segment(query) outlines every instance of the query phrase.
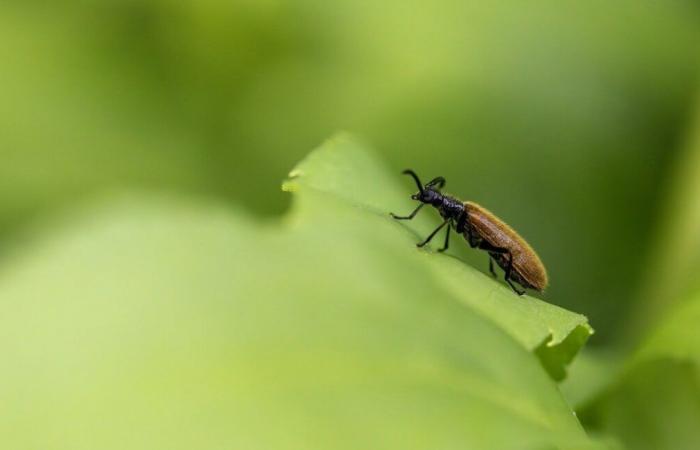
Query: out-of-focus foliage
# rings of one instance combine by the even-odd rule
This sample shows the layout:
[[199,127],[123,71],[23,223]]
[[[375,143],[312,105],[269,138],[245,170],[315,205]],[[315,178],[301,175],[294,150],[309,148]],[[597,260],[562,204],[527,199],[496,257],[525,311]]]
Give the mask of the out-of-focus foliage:
[[648,450],[665,449],[696,449],[700,441],[700,345],[700,335],[697,330],[700,319],[700,297],[696,297],[676,308],[648,338],[629,363],[621,375],[612,381],[610,388],[584,409],[586,419],[591,427],[617,437],[630,449]]
[[[588,369],[580,370],[574,367],[574,376],[566,382],[571,387],[563,389],[569,399],[576,399],[589,428],[615,436],[630,449],[696,449],[700,443],[700,334],[697,327],[700,322],[700,287],[697,276],[700,270],[699,245],[700,216],[698,212],[698,175],[700,171],[700,127],[696,125],[688,141],[689,145],[677,169],[678,175],[674,180],[655,254],[648,271],[649,277],[655,277],[643,283],[648,290],[641,295],[644,300],[636,314],[635,333],[650,327],[654,330],[648,333],[621,371],[610,370],[611,364],[596,360],[589,360]],[[590,388],[590,381],[581,378],[592,375],[596,388]]]
[[659,316],[675,305],[690,297],[700,290],[700,211],[700,102],[688,132],[685,147],[676,164],[675,175],[669,183],[667,201],[660,208],[659,213],[662,219],[655,239],[655,244],[645,271],[641,285],[640,306],[631,314],[636,320],[635,326],[629,327],[628,334],[634,336],[651,324],[657,323]]
[[567,400],[576,411],[585,410],[602,393],[609,388],[611,384],[617,377],[625,360],[625,354],[620,351],[588,347],[581,352],[567,369],[568,376],[560,385],[561,390]]
[[[391,205],[408,206],[396,185],[364,151],[348,140],[338,138],[300,165],[288,186],[299,200],[283,223],[267,223],[212,205],[196,205],[160,198],[136,201],[128,197],[91,208],[49,237],[7,261],[1,275],[0,351],[5,365],[0,374],[0,396],[3,400],[0,434],[7,449],[169,448],[324,449],[394,448],[565,449],[605,448],[589,440],[527,341],[552,333],[559,342],[576,326],[586,329],[584,318],[534,299],[520,299],[488,277],[447,256],[414,249],[414,235],[385,215],[351,204],[333,192],[337,187],[352,200],[363,200],[368,193],[380,212]],[[470,290],[444,286],[446,270],[470,283]],[[509,309],[518,301],[524,305],[516,325]],[[341,175],[360,181],[356,190]],[[491,305],[477,307],[476,299]]]
[[515,225],[539,249],[552,274],[551,298],[574,310],[586,310],[597,325],[601,342],[610,336],[633,298],[644,251],[629,251],[648,239],[658,203],[658,188],[683,126],[698,67],[700,9],[695,2],[577,1],[489,2],[442,0],[432,2],[323,0],[274,1],[144,0],[26,2],[17,0],[0,4],[0,146],[3,162],[0,174],[0,223],[17,229],[27,217],[114,185],[155,187],[223,197],[259,211],[280,211],[285,200],[274,188],[292,164],[336,128],[353,129],[372,141],[398,170],[409,165],[427,176],[446,175],[451,191],[485,204]]

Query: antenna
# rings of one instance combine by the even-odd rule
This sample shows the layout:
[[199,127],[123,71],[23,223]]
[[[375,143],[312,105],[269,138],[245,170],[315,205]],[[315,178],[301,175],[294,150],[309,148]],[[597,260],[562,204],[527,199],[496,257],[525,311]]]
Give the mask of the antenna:
[[423,194],[424,193],[423,186],[419,179],[417,175],[414,171],[410,169],[405,169],[402,173],[410,176],[414,179],[421,194]]

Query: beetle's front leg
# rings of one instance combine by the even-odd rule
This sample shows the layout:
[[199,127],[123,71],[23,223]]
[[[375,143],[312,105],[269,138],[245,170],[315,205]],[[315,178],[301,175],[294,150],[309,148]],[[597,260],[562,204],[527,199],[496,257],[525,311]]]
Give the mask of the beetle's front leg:
[[410,220],[414,218],[418,212],[425,204],[421,203],[414,211],[407,216],[398,216],[393,213],[389,213],[391,217],[397,220]]
[[448,224],[449,220],[446,220],[431,233],[424,241],[417,244],[416,243],[417,247],[422,247],[426,245],[446,224]]
[[438,252],[443,252],[448,249],[449,245],[449,241],[450,233],[452,226],[448,224],[448,226],[444,243],[443,247],[440,249],[438,249]]

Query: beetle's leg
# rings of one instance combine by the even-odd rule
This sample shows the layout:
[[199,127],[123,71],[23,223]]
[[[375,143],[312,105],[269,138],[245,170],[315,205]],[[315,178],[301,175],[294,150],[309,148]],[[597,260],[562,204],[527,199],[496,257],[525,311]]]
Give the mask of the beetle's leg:
[[472,248],[480,247],[481,243],[487,243],[472,231],[471,223],[467,218],[464,224],[464,228],[467,235],[467,239],[470,246]]
[[507,282],[514,292],[515,292],[520,296],[521,296],[525,294],[525,290],[519,290],[513,285],[512,281],[508,278],[506,278],[506,280]]
[[416,243],[417,247],[422,247],[424,246],[450,221],[446,220],[439,226],[423,241],[417,244]]
[[467,213],[463,211],[458,218],[456,226],[455,231],[460,234],[464,234],[467,241],[471,248],[474,248],[478,246],[478,238],[472,233],[471,226]]
[[483,239],[479,244],[478,248],[486,251],[490,253],[494,253],[498,254],[507,255],[508,259],[508,264],[505,270],[505,274],[504,278],[505,280],[513,290],[515,292],[519,295],[523,295],[525,292],[525,290],[518,290],[513,284],[511,280],[511,276],[513,265],[513,256],[511,251],[507,249],[499,247],[495,247]]
[[438,188],[443,188],[446,182],[445,178],[440,176],[439,176],[427,183],[425,187],[431,187],[439,184]]
[[426,203],[421,203],[414,211],[407,216],[398,216],[393,213],[390,213],[391,217],[397,220],[409,220],[413,219],[418,212],[425,204]]
[[438,252],[443,252],[448,249],[449,245],[449,240],[451,228],[451,225],[448,224],[445,240],[443,248],[439,249]]
[[465,230],[465,225],[468,219],[465,211],[462,211],[459,215],[456,222],[455,231],[460,234],[463,234]]
[[518,290],[513,284],[511,280],[511,276],[513,263],[513,256],[512,254],[509,250],[507,253],[509,259],[508,264],[508,266],[505,272],[505,279],[511,288],[520,296],[522,296],[525,292],[525,290]]
[[472,232],[470,223],[467,217],[466,213],[462,213],[459,218],[457,222],[456,231],[461,234],[464,234],[471,248],[475,248],[478,244],[478,240],[476,236]]
[[491,274],[494,278],[497,278],[497,275],[494,269],[493,264],[493,259],[489,254],[489,270]]
[[475,248],[478,247],[480,248],[481,243],[487,242],[482,239],[480,240],[472,231],[470,226],[467,226],[466,231],[468,239],[468,242],[471,248]]

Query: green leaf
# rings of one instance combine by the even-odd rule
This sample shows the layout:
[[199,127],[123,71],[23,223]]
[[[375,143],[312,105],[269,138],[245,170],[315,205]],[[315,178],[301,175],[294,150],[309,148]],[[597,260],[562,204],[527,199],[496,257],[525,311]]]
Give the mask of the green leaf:
[[651,333],[626,366],[624,371],[595,403],[584,412],[586,419],[594,428],[616,437],[630,449],[651,450],[672,450],[697,449],[700,439],[700,337],[697,332],[697,325],[700,321],[700,294],[696,294],[695,298],[679,306]]
[[[263,222],[220,206],[141,196],[107,200],[72,219],[50,224],[0,269],[0,349],[4,364],[0,377],[0,396],[3,400],[0,430],[6,448],[79,449],[155,448],[336,449],[381,448],[569,449],[600,448],[590,441],[556,387],[523,341],[504,331],[504,325],[459,296],[460,287],[446,287],[437,270],[444,267],[466,277],[465,284],[481,291],[490,286],[485,302],[507,302],[506,295],[528,306],[537,301],[518,297],[452,259],[414,250],[412,232],[379,214],[387,198],[401,200],[400,189],[375,191],[376,215],[339,200],[337,195],[306,187],[302,175],[286,188],[296,189],[294,210],[280,223]],[[325,159],[327,169],[346,173],[345,199],[372,192],[375,186],[390,187],[393,182],[370,164],[372,157],[348,141],[334,163]],[[301,166],[307,177],[311,181],[311,165]],[[306,162],[322,160],[323,149]],[[317,180],[334,178],[320,171]]]
[[[506,286],[495,282],[478,271],[455,258],[427,251],[413,250],[425,258],[425,278],[433,282],[444,296],[453,297],[497,325],[512,336],[528,350],[535,351],[550,374],[558,381],[565,377],[564,367],[570,362],[592,333],[585,317],[528,296],[518,297]],[[341,134],[325,143],[322,147],[313,152],[290,173],[290,179],[283,185],[283,189],[293,191],[306,187],[341,199],[367,212],[381,217],[406,231],[405,247],[410,248],[439,224],[433,218],[426,220],[431,213],[426,211],[411,222],[394,222],[388,215],[388,211],[408,212],[417,206],[409,198],[416,186],[401,189],[372,154],[346,134]],[[464,244],[455,239],[452,246]]]

